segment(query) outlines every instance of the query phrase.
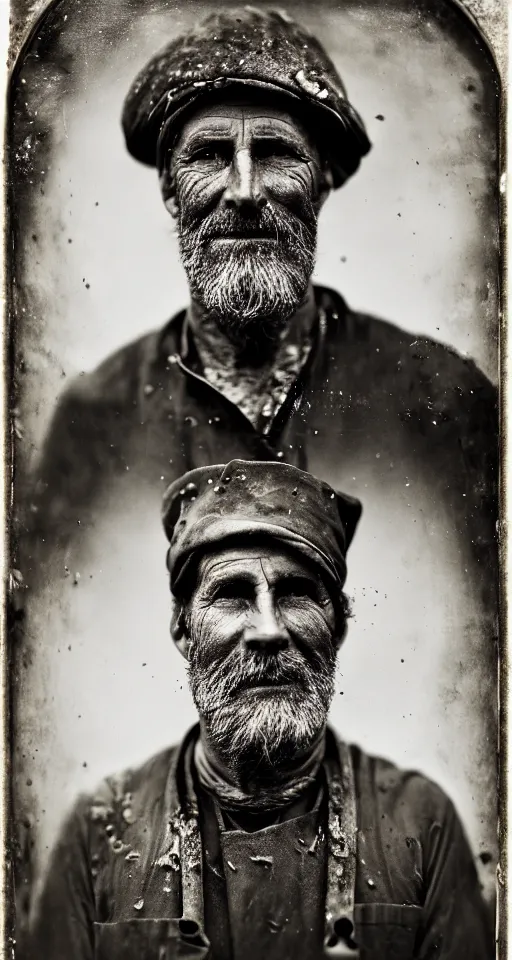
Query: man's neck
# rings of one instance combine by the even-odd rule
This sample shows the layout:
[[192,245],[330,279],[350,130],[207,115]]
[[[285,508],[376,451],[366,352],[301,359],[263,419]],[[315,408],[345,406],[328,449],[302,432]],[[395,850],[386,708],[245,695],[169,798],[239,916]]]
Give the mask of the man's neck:
[[300,343],[309,336],[316,316],[316,307],[313,288],[310,283],[305,300],[287,322],[284,328],[274,340],[268,340],[268,349],[264,352],[250,349],[250,345],[236,344],[220,329],[214,317],[202,308],[198,301],[192,300],[187,311],[187,319],[193,332],[197,347],[202,360],[206,359],[210,365],[248,370],[252,367],[267,367],[273,363],[278,352],[285,345]]
[[317,777],[325,753],[325,729],[323,729],[308,751],[300,755],[280,769],[270,768],[263,771],[260,763],[255,766],[254,774],[237,770],[236,765],[227,765],[212,747],[202,724],[201,733],[196,746],[195,759],[200,784],[211,793],[228,809],[234,810],[261,811],[281,808],[291,803],[303,794]]
[[203,370],[204,377],[218,390],[236,405],[257,430],[265,432],[271,427],[272,419],[306,360],[311,348],[311,331],[316,315],[316,307],[313,289],[311,286],[305,301],[292,316],[276,341],[262,339],[265,350],[247,346],[245,350],[231,342],[224,332],[220,330],[214,318],[204,312],[194,301],[188,309],[188,320],[194,334],[195,344]]

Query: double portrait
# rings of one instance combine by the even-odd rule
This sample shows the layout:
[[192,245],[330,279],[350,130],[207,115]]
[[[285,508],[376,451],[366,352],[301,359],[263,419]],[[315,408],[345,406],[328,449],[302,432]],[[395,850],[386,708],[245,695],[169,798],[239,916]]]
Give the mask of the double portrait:
[[117,0],[57,0],[43,10],[27,35],[11,72],[9,96],[9,234],[8,297],[11,316],[14,472],[11,535],[10,653],[15,894],[13,924],[19,957],[87,960],[359,957],[363,960],[481,960],[495,956],[499,746],[499,553],[500,75],[490,42],[465,8],[448,0],[289,4],[287,8]]

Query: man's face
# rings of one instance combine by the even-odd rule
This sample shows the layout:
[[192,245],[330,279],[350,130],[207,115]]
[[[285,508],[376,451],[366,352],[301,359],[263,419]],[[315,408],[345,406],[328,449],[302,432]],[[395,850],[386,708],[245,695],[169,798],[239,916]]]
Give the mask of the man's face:
[[196,587],[186,611],[187,632],[189,639],[189,676],[192,694],[211,745],[223,761],[241,775],[254,769],[284,766],[306,753],[322,733],[333,694],[336,656],[336,618],[333,604],[317,570],[311,570],[295,557],[270,546],[228,549],[220,554],[205,556],[200,563]]
[[268,336],[274,339],[306,296],[315,260],[318,212],[325,194],[325,183],[316,149],[305,128],[287,112],[271,107],[264,101],[260,105],[253,103],[227,103],[201,107],[187,122],[172,153],[172,173],[177,207],[180,248],[192,295],[216,320],[236,344]]

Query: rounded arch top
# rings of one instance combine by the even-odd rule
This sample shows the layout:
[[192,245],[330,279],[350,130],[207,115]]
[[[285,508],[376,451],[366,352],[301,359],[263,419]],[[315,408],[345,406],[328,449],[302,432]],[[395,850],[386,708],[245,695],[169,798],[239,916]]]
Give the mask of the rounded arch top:
[[[507,0],[426,0],[413,0],[415,7],[437,7],[442,14],[444,8],[459,14],[462,22],[466,23],[468,29],[475,33],[484,44],[487,52],[501,78],[506,75],[508,33]],[[46,26],[54,16],[58,19],[60,13],[67,20],[64,8],[68,6],[80,12],[81,3],[68,0],[12,0],[12,24],[10,41],[9,60],[13,79],[19,65],[30,50],[42,27]],[[145,5],[143,0],[134,0],[133,6],[143,9]],[[293,8],[302,6],[300,1],[294,0],[286,6]],[[92,8],[97,0],[85,0],[84,5]],[[171,5],[167,0],[161,0],[162,9]],[[186,7],[192,0],[182,0]],[[111,1],[108,6],[112,8],[115,3]],[[334,0],[328,0],[327,5],[331,4]]]

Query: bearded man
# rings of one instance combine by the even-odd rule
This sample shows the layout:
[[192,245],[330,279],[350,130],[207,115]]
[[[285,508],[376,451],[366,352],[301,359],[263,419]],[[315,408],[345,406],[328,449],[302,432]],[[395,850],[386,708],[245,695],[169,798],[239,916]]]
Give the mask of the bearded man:
[[[487,563],[494,547],[497,428],[495,390],[472,362],[428,338],[417,338],[385,322],[353,312],[336,291],[312,286],[319,214],[332,189],[343,187],[371,147],[362,123],[331,60],[316,39],[281,13],[246,9],[213,13],[186,35],[175,38],[142,69],[126,99],[122,120],[128,150],[138,161],[157,168],[163,199],[176,224],[182,261],[189,282],[191,303],[162,329],[127,345],[93,372],[79,377],[61,397],[42,454],[32,499],[30,545],[65,546],[66,560],[60,555],[56,574],[60,579],[64,561],[77,570],[94,523],[121,502],[137,512],[137,499],[159,498],[162,485],[189,469],[235,457],[286,460],[344,488],[358,487],[397,488],[396,464],[407,484],[425,491],[424,510],[451,514],[464,568]],[[28,557],[23,570],[29,582],[43,565]]]
[[34,954],[49,960],[149,960],[198,957],[220,960],[318,960],[319,956],[360,957],[369,960],[481,960],[492,955],[492,940],[471,854],[454,808],[440,788],[417,773],[406,772],[343,743],[325,723],[333,695],[337,652],[346,633],[348,602],[342,591],[346,576],[346,554],[360,515],[360,504],[294,467],[279,463],[234,461],[226,465],[195,469],[173,484],[164,499],[164,525],[170,544],[168,563],[173,602],[171,633],[188,663],[190,686],[200,721],[179,748],[163,752],[139,769],[107,780],[93,798],[82,798],[65,828],[51,864],[34,931]]

